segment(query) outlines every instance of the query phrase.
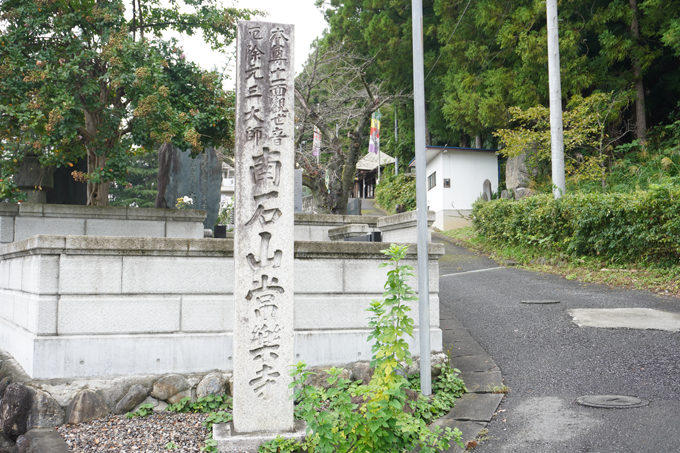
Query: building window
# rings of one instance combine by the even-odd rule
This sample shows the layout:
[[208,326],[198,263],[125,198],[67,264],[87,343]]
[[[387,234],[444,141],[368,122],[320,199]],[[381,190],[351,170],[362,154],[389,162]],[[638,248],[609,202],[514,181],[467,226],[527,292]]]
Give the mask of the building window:
[[429,190],[436,186],[436,171],[429,175],[428,178],[428,190]]

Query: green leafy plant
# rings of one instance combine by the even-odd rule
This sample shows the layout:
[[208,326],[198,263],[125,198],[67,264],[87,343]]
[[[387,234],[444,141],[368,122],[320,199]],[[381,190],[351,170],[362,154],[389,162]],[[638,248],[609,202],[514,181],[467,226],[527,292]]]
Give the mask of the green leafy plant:
[[648,191],[638,191],[629,194],[621,193],[604,194],[600,193],[568,194],[558,199],[545,195],[529,197],[516,201],[502,199],[473,205],[473,225],[477,233],[490,243],[530,247],[537,253],[560,254],[574,258],[596,257],[604,264],[645,263],[664,268],[674,268],[680,261],[680,219],[677,214],[680,209],[680,187],[668,184],[650,186]]
[[404,207],[405,211],[413,211],[416,207],[416,195],[415,178],[400,173],[399,175],[385,176],[376,187],[375,192],[375,199],[378,205],[390,212],[394,213],[397,205],[402,204]]
[[395,380],[398,375],[392,372],[400,368],[401,361],[412,365],[411,356],[408,344],[404,338],[405,334],[413,337],[414,320],[407,315],[411,308],[405,303],[417,300],[415,293],[405,280],[409,277],[414,276],[412,266],[399,264],[406,255],[409,246],[399,246],[391,243],[390,249],[381,251],[390,258],[390,262],[379,264],[380,269],[391,265],[395,267],[387,272],[387,280],[382,300],[374,300],[368,309],[373,315],[369,320],[369,325],[373,330],[367,339],[375,341],[372,347],[373,356],[371,362],[371,367],[375,367],[377,379]]
[[220,208],[216,221],[215,225],[230,225],[233,214],[234,208],[233,200],[230,200],[226,206]]
[[168,450],[176,450],[178,447],[178,445],[171,441],[172,442],[167,443],[164,448]]
[[126,413],[126,418],[132,418],[137,416],[141,417],[145,417],[151,415],[153,412],[153,404],[149,403],[148,404],[144,404],[140,405],[138,411],[137,411],[133,413],[130,412]]
[[312,451],[312,446],[306,441],[301,442],[295,439],[286,439],[278,435],[276,438],[260,446],[258,450],[259,453],[297,453],[301,452]]
[[[384,252],[391,260],[382,266],[394,266],[388,273],[383,300],[373,302],[368,310],[373,314],[369,322],[373,330],[368,340],[374,340],[372,363],[376,369],[368,386],[342,378],[340,369],[334,368],[328,371],[328,388],[319,388],[306,384],[311,373],[303,362],[298,363],[291,372],[293,379],[294,397],[299,403],[296,407],[296,416],[307,422],[308,432],[307,441],[315,453],[356,452],[391,452],[410,451],[418,447],[423,452],[447,451],[451,439],[462,447],[460,431],[436,427],[429,429],[424,419],[415,415],[413,406],[420,404],[423,396],[407,399],[408,380],[396,371],[401,367],[400,362],[411,363],[408,345],[403,337],[412,334],[414,321],[408,316],[409,307],[405,304],[415,298],[413,291],[405,281],[412,273],[412,268],[399,262],[406,256],[407,246],[392,245]],[[270,442],[265,448],[274,448]]]

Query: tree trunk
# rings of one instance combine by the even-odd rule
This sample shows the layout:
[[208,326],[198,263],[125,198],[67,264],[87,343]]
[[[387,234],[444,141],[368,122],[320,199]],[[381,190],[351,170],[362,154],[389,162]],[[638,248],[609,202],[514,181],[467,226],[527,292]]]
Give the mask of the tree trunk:
[[155,208],[175,208],[174,200],[171,205],[168,205],[165,195],[168,183],[169,183],[169,177],[172,153],[171,154],[172,147],[171,143],[164,143],[159,149],[159,167],[157,177],[157,188],[158,190],[155,202]]
[[[633,60],[633,73],[635,81],[636,101],[636,136],[643,144],[646,139],[646,132],[647,128],[646,124],[645,107],[645,98],[644,85],[640,61],[638,57],[634,55]],[[631,25],[631,33],[636,43],[640,38],[637,0],[628,0],[633,14]]]
[[[87,205],[92,206],[108,206],[109,190],[109,182],[95,183],[87,182]],[[100,168],[103,168],[106,162],[106,154],[97,155],[93,149],[87,148],[87,172],[90,174],[97,172]],[[101,118],[98,113],[85,110],[84,113],[86,130],[92,137],[96,137],[98,128],[101,123]]]

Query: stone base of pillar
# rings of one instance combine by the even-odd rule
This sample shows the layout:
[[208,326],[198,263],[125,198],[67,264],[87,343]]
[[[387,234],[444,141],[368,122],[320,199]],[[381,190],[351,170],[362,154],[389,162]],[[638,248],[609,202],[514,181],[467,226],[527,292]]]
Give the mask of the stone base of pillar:
[[213,439],[217,441],[218,451],[222,453],[256,452],[261,445],[280,436],[286,439],[294,439],[302,441],[306,435],[306,423],[301,420],[295,420],[295,432],[271,433],[265,433],[261,432],[251,433],[233,433],[233,423],[213,424]]

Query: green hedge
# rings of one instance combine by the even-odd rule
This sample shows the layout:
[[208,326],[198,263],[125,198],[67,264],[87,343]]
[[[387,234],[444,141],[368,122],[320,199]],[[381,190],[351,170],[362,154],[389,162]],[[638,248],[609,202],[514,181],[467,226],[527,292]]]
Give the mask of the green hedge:
[[416,195],[415,178],[411,176],[407,176],[403,174],[394,176],[384,177],[377,186],[375,192],[375,199],[379,206],[388,211],[394,213],[396,205],[401,204],[405,205],[405,211],[415,210],[416,206]]
[[680,262],[680,187],[667,185],[661,186],[656,185],[647,190],[628,194],[582,194],[568,195],[556,200],[548,195],[538,195],[517,201],[502,199],[486,202],[477,202],[473,207],[473,226],[482,237],[493,242],[535,247],[541,250],[565,253],[575,256],[596,256],[611,263],[643,262],[673,265]]

